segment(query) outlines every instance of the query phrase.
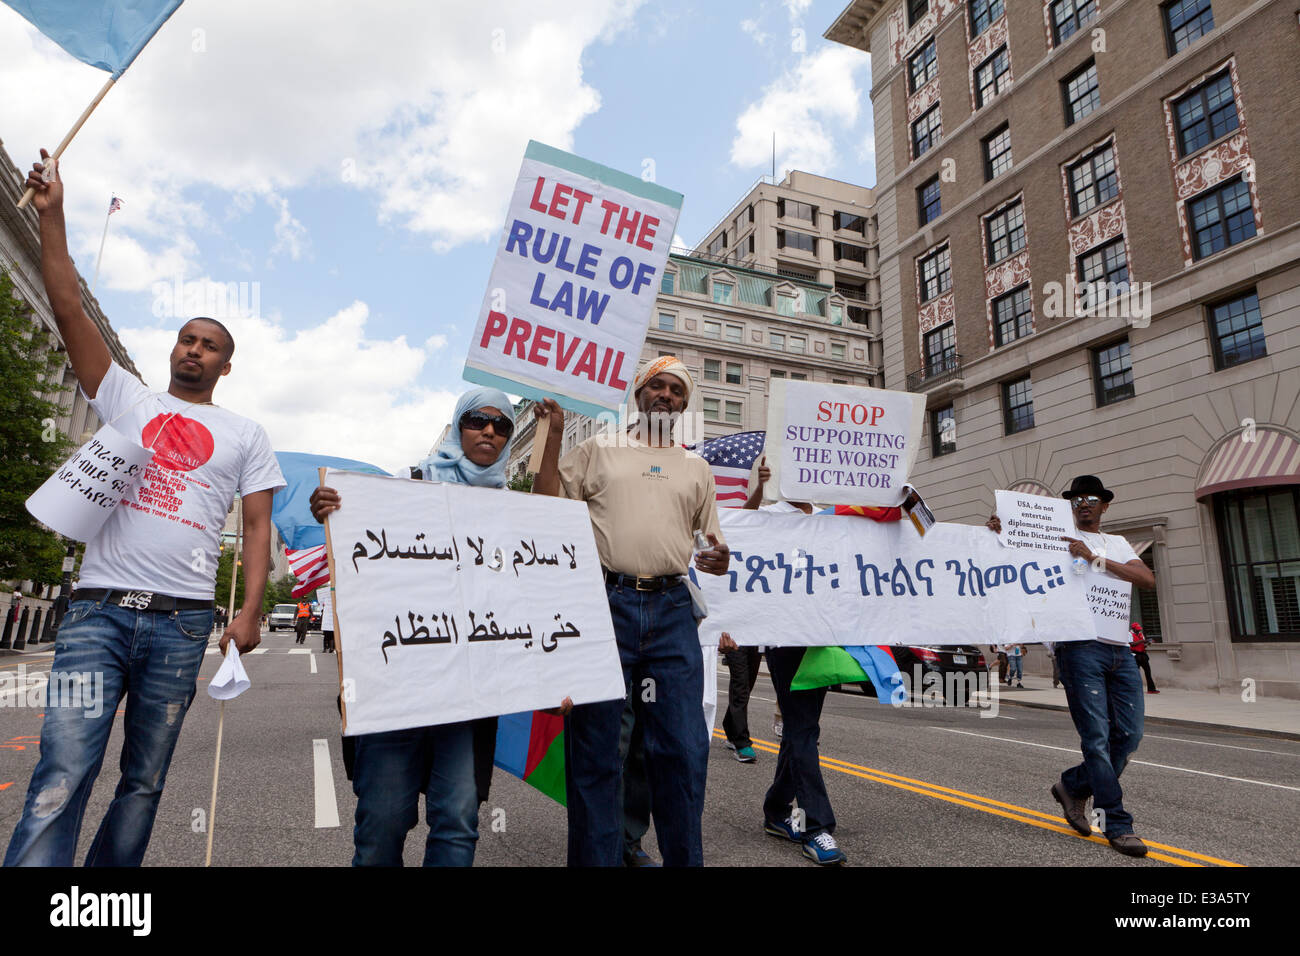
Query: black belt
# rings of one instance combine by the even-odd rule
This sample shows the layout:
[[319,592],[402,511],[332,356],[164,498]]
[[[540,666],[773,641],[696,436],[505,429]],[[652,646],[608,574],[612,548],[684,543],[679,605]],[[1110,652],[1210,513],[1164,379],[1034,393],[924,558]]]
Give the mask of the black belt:
[[177,610],[212,609],[215,602],[211,599],[197,599],[181,598],[139,590],[77,589],[71,595],[70,602],[87,600],[99,603],[113,604],[127,609],[154,612],[168,612]]
[[682,583],[680,575],[646,576],[641,577],[617,573],[606,569],[604,573],[606,582],[614,586],[633,588],[638,591],[661,591]]

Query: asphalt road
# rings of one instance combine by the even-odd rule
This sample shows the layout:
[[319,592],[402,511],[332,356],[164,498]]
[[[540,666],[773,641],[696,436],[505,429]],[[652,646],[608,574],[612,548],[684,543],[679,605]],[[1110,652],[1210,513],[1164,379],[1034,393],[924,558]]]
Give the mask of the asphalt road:
[[[1125,859],[1098,837],[1081,838],[1066,826],[1047,790],[1063,768],[1078,761],[1078,739],[1066,713],[1002,705],[995,717],[981,717],[979,708],[891,708],[853,692],[829,694],[822,719],[821,752],[825,781],[838,821],[836,836],[852,866],[1041,866],[1300,865],[1294,822],[1300,803],[1300,742],[1181,727],[1152,727],[1123,777],[1126,803],[1152,853],[1146,860]],[[298,648],[292,634],[276,632],[245,662],[254,687],[226,707],[216,821],[207,820],[220,705],[203,690],[219,663],[215,650],[205,659],[199,693],[188,714],[163,796],[146,865],[203,865],[209,826],[215,822],[213,865],[340,866],[350,863],[354,798],[343,769],[336,704],[337,658],[321,654],[318,633]],[[756,686],[750,712],[758,763],[740,765],[716,733],[711,752],[704,827],[706,863],[714,865],[808,866],[798,847],[763,834],[761,804],[775,765],[776,740],[771,732],[774,696],[765,675]],[[482,813],[476,866],[563,865],[566,834],[564,809],[499,769]],[[0,708],[0,839],[8,845],[38,753],[40,709]],[[120,725],[113,733],[103,772],[88,805],[79,851],[83,858],[112,794],[121,739]],[[406,861],[415,865],[422,857],[424,826],[420,823],[407,840]],[[50,669],[47,658],[24,659],[29,670]],[[720,699],[725,707],[727,669],[719,668]],[[0,670],[15,670],[18,660],[0,660]],[[657,858],[652,830],[645,847]]]

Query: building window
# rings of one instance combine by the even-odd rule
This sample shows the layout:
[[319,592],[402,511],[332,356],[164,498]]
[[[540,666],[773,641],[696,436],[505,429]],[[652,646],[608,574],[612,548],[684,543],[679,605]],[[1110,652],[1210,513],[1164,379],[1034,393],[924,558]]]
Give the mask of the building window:
[[658,313],[658,329],[661,331],[675,331],[675,316],[667,313]]
[[1009,125],[1004,125],[983,140],[983,146],[986,181],[990,181],[1011,168],[1012,164],[1012,158]]
[[1051,5],[1051,14],[1054,43],[1058,46],[1097,16],[1097,0],[1055,0]]
[[703,320],[703,333],[705,337],[720,339],[722,332],[722,322],[711,320]]
[[668,272],[663,275],[661,279],[661,293],[670,295],[674,294],[675,282],[675,273]]
[[777,247],[798,249],[815,255],[817,241],[815,237],[802,233],[777,229]]
[[715,281],[712,286],[712,298],[715,303],[724,304],[732,304],[733,298],[734,286],[729,283]]
[[793,372],[789,374],[791,380],[802,381],[807,381],[807,373],[801,373]]
[[842,343],[830,343],[830,350],[831,358],[835,360],[842,361],[846,360],[846,345]]
[[754,208],[752,203],[748,205],[748,222],[752,224],[754,221]]
[[1121,236],[1078,257],[1081,309],[1086,312],[1115,296],[1127,293],[1129,289],[1129,276],[1124,238]]
[[949,405],[930,412],[932,439],[932,455],[936,457],[957,451],[954,406]]
[[802,337],[791,336],[788,343],[788,351],[798,354],[804,354],[806,351],[807,340]]
[[832,384],[846,385],[849,384],[848,380],[833,378],[832,380]]
[[926,334],[924,338],[925,370],[927,377],[951,370],[955,366],[956,356],[954,323],[950,322]]
[[785,349],[785,338],[784,334],[771,332],[769,334],[769,346],[776,349],[783,350]]
[[937,218],[941,213],[940,190],[940,177],[936,175],[918,187],[919,224],[924,225]]
[[981,108],[1006,89],[1010,84],[1009,58],[1005,44],[995,52],[978,67],[975,74],[976,84],[976,109]]
[[1292,641],[1300,639],[1300,490],[1293,486],[1281,489],[1233,492],[1215,496],[1220,544],[1223,555],[1225,589],[1230,607],[1234,640],[1253,640],[1263,637]]
[[717,421],[720,419],[719,398],[703,398],[703,413],[706,420]]
[[1002,387],[1003,394],[1005,434],[1009,435],[1033,428],[1035,424],[1033,409],[1031,379],[1027,376],[1013,382],[1004,383]]
[[971,0],[970,5],[972,28],[972,38],[980,35],[996,20],[1004,14],[1004,5],[1003,0]]
[[[1141,625],[1144,636],[1148,643],[1161,643],[1163,634],[1161,623],[1157,590],[1134,587],[1133,594],[1131,620]],[[1154,543],[1139,556],[1154,575],[1154,551],[1156,546]]]
[[1198,196],[1187,203],[1193,236],[1194,258],[1199,259],[1255,236],[1255,222],[1248,183],[1239,177]]
[[950,258],[948,245],[940,249],[921,260],[919,264],[921,283],[921,301],[926,302],[944,293],[951,287]]
[[1033,328],[1032,299],[1029,286],[1024,285],[994,300],[993,305],[995,346],[999,347],[1017,339],[1032,334]]
[[835,261],[842,261],[847,260],[865,265],[867,260],[867,248],[847,243],[834,242],[833,246]]
[[1118,342],[1092,350],[1094,380],[1097,406],[1101,407],[1134,397],[1134,390],[1129,343],[1126,338]]
[[834,226],[835,230],[852,231],[865,236],[866,217],[860,214],[841,212],[834,213]]
[[748,253],[752,255],[755,251],[755,236],[751,232],[747,238],[748,242]]
[[908,22],[909,27],[914,25],[928,12],[929,6],[928,0],[907,0]]
[[1229,72],[1224,70],[1176,101],[1173,106],[1180,156],[1187,156],[1239,127],[1239,120]]
[[1208,315],[1216,369],[1222,370],[1266,355],[1266,343],[1256,290],[1246,293],[1212,306],[1208,310]]
[[936,45],[935,40],[932,36],[909,60],[910,92],[914,93],[922,87],[937,75]]
[[781,276],[796,279],[813,282],[817,279],[816,273],[803,268],[800,268],[795,265],[778,261],[776,268],[777,274]]
[[1098,78],[1095,61],[1091,60],[1062,82],[1062,86],[1065,105],[1065,125],[1069,126],[1090,114],[1100,105]]
[[727,237],[725,229],[715,237],[709,244],[707,248],[707,253],[712,256],[718,256],[727,246]]
[[725,337],[728,342],[739,343],[743,342],[743,326],[727,324],[725,331]]
[[705,359],[703,367],[703,376],[705,381],[720,381],[720,360],[710,359]]
[[800,219],[815,223],[817,208],[809,204],[792,200],[777,199],[778,218],[791,218]]
[[1212,30],[1214,26],[1213,14],[1210,0],[1174,0],[1163,7],[1168,53],[1172,56],[1189,46],[1202,36]]
[[741,402],[725,401],[725,419],[728,424],[743,424],[743,406]]
[[912,123],[912,132],[914,158],[918,158],[931,149],[939,145],[942,139],[942,133],[938,103]]
[[742,365],[739,363],[732,363],[728,362],[726,366],[726,383],[737,385],[742,384]]
[[1073,215],[1079,216],[1115,198],[1119,194],[1118,177],[1113,142],[1097,150],[1068,169]]
[[784,370],[776,369],[771,369],[769,374],[771,378],[778,378],[782,379],[786,378],[786,373]]
[[990,264],[1000,261],[1024,248],[1026,244],[1026,234],[1023,205],[1019,200],[989,218],[986,225],[989,257]]

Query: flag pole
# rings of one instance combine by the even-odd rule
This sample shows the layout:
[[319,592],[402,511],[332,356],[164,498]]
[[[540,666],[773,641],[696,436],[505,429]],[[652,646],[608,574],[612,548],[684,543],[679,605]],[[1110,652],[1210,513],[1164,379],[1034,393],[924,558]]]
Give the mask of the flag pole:
[[[51,155],[51,159],[58,160],[72,139],[85,123],[92,112],[98,105],[116,81],[116,77],[110,77]],[[17,203],[17,208],[22,209],[28,204],[35,193],[35,188],[28,188]]]
[[97,282],[102,260],[102,255],[111,216],[112,208],[111,201],[109,211],[106,215],[105,225],[101,239],[101,245],[97,256],[94,277],[92,284],[92,297],[95,293],[97,288]]
[[[215,826],[215,811],[219,774],[219,767],[224,721],[225,701],[222,699],[219,713],[211,797],[207,825],[208,836],[204,866],[210,868]],[[236,498],[236,536],[232,567],[229,605],[227,611],[228,618],[234,607],[238,570],[242,548],[242,498]]]

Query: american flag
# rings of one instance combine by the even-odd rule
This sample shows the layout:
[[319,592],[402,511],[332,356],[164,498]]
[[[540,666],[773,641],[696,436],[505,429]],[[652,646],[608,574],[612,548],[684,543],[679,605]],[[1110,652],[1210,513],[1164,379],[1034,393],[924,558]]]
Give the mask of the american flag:
[[302,597],[329,582],[330,576],[325,544],[303,549],[286,549],[286,556],[291,570],[298,582],[290,594],[295,598]]
[[108,212],[109,215],[121,209],[123,204],[121,199],[115,196],[112,196]]
[[717,501],[720,507],[741,507],[748,498],[748,484],[755,460],[763,453],[765,436],[764,431],[748,431],[720,437],[686,447],[698,454],[709,464],[714,476],[717,489]]

